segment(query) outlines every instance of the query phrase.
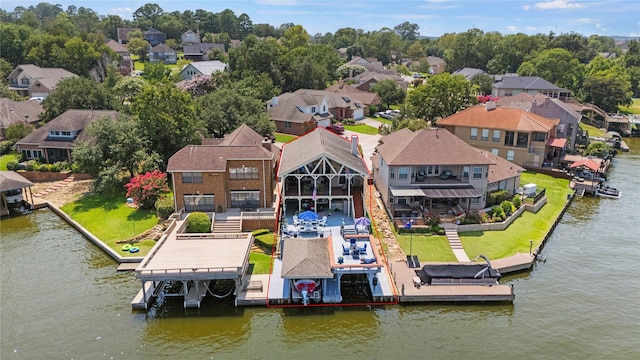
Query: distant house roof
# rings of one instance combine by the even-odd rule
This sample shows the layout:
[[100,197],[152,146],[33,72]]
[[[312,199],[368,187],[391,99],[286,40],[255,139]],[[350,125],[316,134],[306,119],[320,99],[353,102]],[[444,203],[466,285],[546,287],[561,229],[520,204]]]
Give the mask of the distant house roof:
[[431,56],[427,56],[427,61],[429,65],[432,69],[434,74],[438,74],[444,72],[446,69],[446,65],[447,65],[445,60],[439,57]]
[[124,46],[112,39],[110,39],[106,44],[107,48],[108,47],[117,53],[121,55],[125,54],[129,54],[128,49]]
[[445,126],[480,127],[490,129],[499,129],[529,132],[547,132],[560,122],[556,119],[549,119],[539,115],[516,108],[497,107],[491,111],[482,105],[476,105],[438,121],[438,125]]
[[144,35],[165,35],[165,33],[154,28],[150,28],[150,29],[144,32]]
[[32,82],[31,86],[35,85],[37,80],[48,89],[53,90],[59,81],[66,78],[78,77],[79,76],[62,68],[42,68],[32,64],[23,64],[16,67],[7,78],[17,78],[19,74],[24,73],[26,77],[36,81]]
[[465,68],[454,71],[451,75],[460,75],[464,76],[466,80],[472,80],[474,76],[486,74],[482,69],[473,68],[469,68],[465,67]]
[[191,45],[187,45],[183,46],[184,56],[201,56],[214,48],[222,49],[220,50],[225,51],[224,44],[214,43],[201,43],[199,44]]
[[536,102],[541,103],[547,100],[547,96],[546,95],[538,93],[534,95],[524,92],[522,92],[512,96],[506,96],[499,99],[495,102],[497,106],[507,107],[514,108],[518,108],[526,111],[530,111],[535,101]]
[[188,39],[190,37],[195,37],[196,41],[196,42],[200,42],[200,38],[199,34],[196,33],[189,29],[180,36],[183,41],[187,41],[186,38]]
[[496,164],[489,165],[488,180],[489,183],[493,183],[512,178],[518,176],[521,172],[525,171],[525,169],[509,161],[486,150],[477,149],[475,150],[479,152],[484,156]]
[[242,41],[238,39],[231,39],[229,44],[231,48],[236,48],[242,45]]
[[327,102],[330,108],[337,108],[354,109],[361,108],[363,104],[359,101],[352,97],[348,94],[343,94],[329,91],[325,90],[303,89],[297,89],[293,94],[302,96],[304,98],[308,99],[306,95],[310,95],[314,100],[307,104],[311,105],[316,104],[320,104],[324,98]]
[[13,171],[0,171],[0,192],[8,191],[12,190],[21,189],[27,187],[35,185],[30,181],[17,173]]
[[174,50],[163,43],[161,43],[151,48],[150,52],[153,53],[171,53],[171,52],[175,53],[175,50]]
[[349,169],[368,177],[368,170],[361,154],[355,155],[352,152],[352,142],[323,128],[316,128],[316,129],[284,145],[282,151],[281,161],[278,173],[278,177],[289,173],[298,169],[302,166],[320,157],[325,156],[347,166]]
[[297,238],[288,238],[283,248],[282,261],[282,270],[281,274],[282,278],[333,278],[329,256],[329,252],[328,239],[324,238],[307,239]]
[[270,151],[262,146],[262,136],[257,133],[247,125],[243,124],[223,139],[210,139],[215,141],[210,141],[204,142],[208,145],[188,145],[183,148],[170,157],[167,167],[167,172],[199,171],[220,172],[224,172],[227,168],[226,164],[227,160],[259,159],[266,160],[271,160],[275,158],[277,154]]
[[339,81],[327,88],[326,91],[331,92],[342,94],[345,94],[354,99],[366,105],[381,105],[381,100],[379,95],[375,93],[364,91],[356,88],[348,84],[345,84],[344,81]]
[[214,60],[210,61],[193,62],[183,67],[182,70],[183,72],[187,67],[191,67],[195,69],[199,72],[204,75],[210,75],[217,71],[224,72],[226,68],[227,64],[222,62],[218,60]]
[[501,81],[495,82],[493,85],[494,88],[501,89],[512,89],[535,90],[556,90],[569,91],[559,87],[540,77],[534,76],[503,76]]
[[125,42],[128,41],[128,34],[131,32],[138,31],[142,30],[139,28],[117,28],[117,37],[120,42],[125,41]]
[[304,123],[312,121],[312,120],[317,122],[321,120],[334,117],[329,113],[306,113],[300,108],[320,104],[322,100],[319,101],[318,98],[309,93],[303,92],[297,93],[284,93],[273,99],[270,103],[272,106],[268,108],[268,113],[272,120],[279,121],[286,121],[296,123]]
[[490,160],[462,140],[445,129],[423,129],[415,132],[405,128],[398,131],[382,137],[376,149],[379,155],[390,166],[404,166],[425,164],[436,165],[496,164],[494,160]]
[[10,125],[18,123],[31,123],[39,121],[39,115],[43,112],[43,108],[40,102],[34,100],[22,101],[16,101],[6,98],[0,98],[0,129],[7,129]]
[[[65,112],[34,131],[16,143],[18,145],[37,145],[48,148],[66,148],[71,149],[74,145],[74,141],[85,140],[90,138],[84,129],[92,122],[104,116],[116,118],[120,115],[117,111],[107,110],[86,110],[72,109]],[[76,138],[54,137],[50,136],[49,131],[59,131],[80,132]]]
[[374,80],[379,82],[385,80],[393,80],[397,82],[401,86],[407,89],[408,83],[402,77],[396,74],[388,74],[368,71],[354,77],[353,80],[357,81],[360,84],[367,82],[373,79]]

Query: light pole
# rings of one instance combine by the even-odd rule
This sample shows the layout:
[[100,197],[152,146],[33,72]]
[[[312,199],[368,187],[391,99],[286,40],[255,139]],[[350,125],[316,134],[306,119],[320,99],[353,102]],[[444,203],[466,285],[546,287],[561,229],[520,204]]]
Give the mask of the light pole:
[[532,252],[533,240],[530,240],[530,249],[529,254],[532,255]]

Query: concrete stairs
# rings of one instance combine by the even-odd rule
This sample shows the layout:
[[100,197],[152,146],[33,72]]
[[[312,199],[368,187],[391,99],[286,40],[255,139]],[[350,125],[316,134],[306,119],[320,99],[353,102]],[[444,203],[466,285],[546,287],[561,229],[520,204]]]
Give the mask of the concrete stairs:
[[228,217],[224,220],[216,219],[214,224],[213,233],[238,233],[242,232],[242,226],[241,217]]
[[457,226],[453,224],[441,224],[445,231],[445,234],[448,240],[452,250],[458,261],[459,262],[470,262],[470,260],[466,254],[463,247],[457,232]]
[[33,196],[38,197],[43,197],[63,187],[67,186],[73,182],[74,178],[73,173],[66,178],[62,180],[57,182],[47,189],[33,195]]

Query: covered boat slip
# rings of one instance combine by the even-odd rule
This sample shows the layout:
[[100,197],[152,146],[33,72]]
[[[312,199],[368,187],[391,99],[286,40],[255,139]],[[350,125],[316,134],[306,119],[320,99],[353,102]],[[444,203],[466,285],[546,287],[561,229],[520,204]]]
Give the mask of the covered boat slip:
[[177,225],[169,234],[161,239],[135,270],[136,277],[142,281],[142,289],[132,304],[133,308],[145,308],[151,299],[156,296],[162,289],[162,285],[167,282],[181,282],[182,286],[178,292],[172,296],[184,296],[185,307],[199,307],[202,299],[209,290],[209,285],[212,281],[224,279],[231,279],[235,281],[236,293],[242,285],[242,280],[249,264],[249,256],[252,243],[252,233],[217,234],[213,233],[201,234],[177,234],[176,230],[182,227]]

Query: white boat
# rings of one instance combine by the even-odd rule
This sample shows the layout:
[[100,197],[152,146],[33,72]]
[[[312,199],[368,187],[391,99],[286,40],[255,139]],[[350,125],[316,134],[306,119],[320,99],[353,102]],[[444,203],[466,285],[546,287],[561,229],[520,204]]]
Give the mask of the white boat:
[[621,194],[621,193],[618,189],[604,185],[596,189],[596,195],[603,197],[614,198],[620,198]]

